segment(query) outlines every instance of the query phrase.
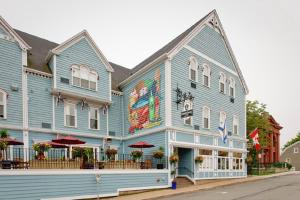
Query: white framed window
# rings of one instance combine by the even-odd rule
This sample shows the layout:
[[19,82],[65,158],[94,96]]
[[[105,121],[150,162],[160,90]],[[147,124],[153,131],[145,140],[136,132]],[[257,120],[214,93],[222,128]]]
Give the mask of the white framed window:
[[74,65],[71,67],[72,71],[72,85],[77,86],[83,88],[92,90],[97,91],[97,87],[98,75],[96,71],[94,70],[92,70],[88,67],[83,65],[79,66],[78,65]]
[[207,171],[214,170],[214,158],[212,150],[204,149],[199,149],[198,155],[203,157],[203,161],[200,165],[199,163],[199,170],[203,170]]
[[189,79],[195,82],[198,82],[198,63],[196,59],[197,58],[191,57],[190,56],[189,63]]
[[206,106],[204,106],[202,112],[202,118],[203,124],[203,128],[208,129],[210,129],[210,108]]
[[298,147],[294,147],[294,153],[299,153],[299,148]]
[[203,65],[203,85],[207,87],[210,87],[211,71],[210,67],[208,66],[210,65],[204,64]]
[[229,96],[235,98],[235,80],[231,77],[230,76],[229,83]]
[[[192,106],[192,101],[188,100],[187,100],[184,102],[183,111],[187,111],[192,110],[193,104]],[[192,116],[187,117],[183,118],[184,120],[184,124],[187,125],[192,125]]]
[[7,117],[7,93],[3,90],[0,89],[0,119],[6,119]]
[[90,107],[89,114],[89,128],[91,129],[98,130],[100,129],[99,124],[99,109],[97,108]]
[[222,72],[220,73],[219,82],[219,92],[223,94],[226,94],[226,75]]
[[220,123],[221,128],[224,124],[226,120],[226,112],[222,111],[220,113],[219,123],[220,121]]
[[239,120],[238,116],[234,115],[233,118],[233,133],[234,135],[238,135],[239,124]]
[[67,101],[64,105],[64,125],[67,127],[77,127],[77,113],[76,104],[68,102]]

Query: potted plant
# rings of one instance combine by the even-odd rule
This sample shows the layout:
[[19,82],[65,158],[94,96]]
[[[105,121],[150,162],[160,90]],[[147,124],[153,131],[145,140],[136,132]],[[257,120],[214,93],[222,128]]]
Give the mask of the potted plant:
[[141,158],[143,154],[143,152],[139,150],[133,150],[131,153],[131,155],[133,159],[133,161],[135,161]]
[[7,138],[9,135],[7,130],[4,129],[0,131],[0,137],[3,138]]
[[163,163],[161,163],[161,160],[164,156],[164,151],[163,147],[159,147],[159,149],[153,152],[153,157],[158,160],[157,167],[157,169],[163,169]]
[[171,176],[173,176],[172,184],[172,188],[174,191],[177,187],[177,182],[175,181],[176,171],[174,170],[171,171]]
[[84,169],[94,169],[93,158],[92,160],[93,156],[93,150],[90,148],[84,148],[83,151],[83,155]]
[[117,155],[117,150],[115,149],[106,149],[105,153],[108,159],[110,160],[114,160],[115,158],[116,153]]
[[202,164],[203,160],[203,156],[196,156],[195,159],[195,163],[198,164]]
[[42,144],[36,143],[38,144],[33,144],[33,149],[37,152],[36,159],[41,160],[45,160],[45,157],[44,152],[48,151],[49,149],[50,147],[51,149],[51,145],[47,144]]
[[171,155],[169,159],[171,164],[176,164],[179,160],[179,158],[177,154],[172,154],[174,155]]

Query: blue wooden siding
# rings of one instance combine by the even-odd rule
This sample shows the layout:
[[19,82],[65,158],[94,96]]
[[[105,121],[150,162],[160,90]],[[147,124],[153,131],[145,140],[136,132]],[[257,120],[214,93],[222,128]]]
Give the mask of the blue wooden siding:
[[[13,125],[22,126],[23,121],[22,100],[22,54],[21,50],[16,42],[13,42],[2,39],[0,39],[0,72],[1,70],[0,77],[0,88],[8,93],[7,106],[7,119],[0,119],[0,125]],[[11,86],[17,87],[19,89],[16,91],[12,91]]]
[[158,147],[163,147],[165,151],[165,153],[167,153],[166,138],[166,133],[164,132],[159,132],[157,133],[156,133],[139,137],[123,141],[124,149],[124,153],[126,154],[130,154],[131,151],[136,149],[128,147],[128,145],[141,141],[144,141],[154,145],[156,146],[152,148],[147,148],[143,149],[144,155],[152,155],[153,151],[157,150],[160,148]]
[[121,137],[123,134],[123,118],[124,120],[123,110],[127,107],[122,104],[123,98],[123,96],[112,95],[112,105],[109,110],[109,131],[113,134],[114,132],[115,136]]
[[202,136],[201,134],[200,139],[200,143],[202,144],[209,145],[213,145],[214,141],[213,143],[214,140],[214,137],[210,136]]
[[47,133],[35,132],[29,132],[29,148],[31,149],[33,144],[35,143],[33,142],[46,141],[51,141],[52,139],[56,139],[56,134]]
[[0,192],[1,196],[0,199],[11,200],[15,199],[32,200],[36,200],[40,199],[77,196],[90,195],[94,195],[101,194],[99,195],[117,194],[120,188],[140,187],[161,186],[168,186],[168,172],[164,173],[136,173],[128,174],[101,174],[100,184],[97,185],[96,181],[95,174],[53,175],[22,175],[0,176]]
[[[80,41],[66,49],[59,55],[58,55],[56,60],[57,78],[57,88],[62,89],[81,94],[87,95],[106,100],[109,100],[110,89],[109,82],[109,73],[106,69],[105,65],[104,65],[88,42],[84,37]],[[98,91],[94,91],[77,87],[71,85],[72,81],[72,72],[70,69],[73,64],[82,65],[80,64],[86,65],[92,69],[97,71],[99,78],[97,86],[98,86]],[[70,79],[70,84],[65,84],[60,82],[61,77]]]
[[230,55],[227,50],[226,47],[225,43],[222,36],[212,28],[208,26],[205,26],[202,31],[201,31],[187,44],[190,46],[213,59],[226,66],[230,69],[235,71],[234,65]]
[[176,141],[181,142],[185,142],[194,143],[194,134],[191,134],[178,132],[176,134]]
[[28,82],[28,110],[29,126],[32,127],[38,128],[42,128],[42,123],[46,123],[51,124],[51,128],[53,127],[52,120],[52,104],[53,104],[52,100],[51,89],[52,79],[42,77],[28,74],[27,78]]
[[17,140],[22,141],[23,141],[23,132],[22,131],[12,130],[8,130],[8,132],[9,136],[10,136],[17,139]]
[[[208,106],[211,110],[210,131],[218,134],[219,119],[220,111],[225,111],[227,115],[227,130],[232,132],[233,115],[237,115],[239,118],[239,136],[244,137],[245,129],[245,95],[244,93],[238,77],[229,73],[218,66],[191,52],[184,48],[178,52],[172,60],[172,99],[176,100],[176,94],[173,90],[178,86],[184,92],[191,92],[195,98],[193,102],[193,125],[197,125],[200,126],[200,130],[207,131],[207,129],[203,129],[202,112],[203,106]],[[191,87],[191,82],[189,79],[189,73],[188,60],[192,55],[196,58],[201,69],[203,63],[209,64],[211,68],[211,85],[210,89],[202,85],[202,71],[198,69],[198,74],[199,80],[196,84],[196,89]],[[226,95],[219,93],[219,73],[221,72],[225,73],[227,77],[234,77],[236,84],[236,95],[235,102],[231,104],[228,92],[228,83],[226,83]],[[183,120],[180,114],[182,111],[182,105],[179,106],[177,111],[177,106],[174,102],[172,105],[172,120],[173,126],[190,129],[194,129],[194,126],[184,125]]]
[[7,35],[6,31],[4,31],[4,28],[0,26],[0,34],[5,35]]
[[[160,117],[162,121],[160,125],[155,127],[163,126],[164,125],[165,107],[165,101],[164,97],[165,93],[165,67],[164,63],[161,63],[154,67],[146,73],[138,78],[132,81],[122,89],[122,90],[124,94],[124,107],[123,105],[124,113],[124,120],[125,126],[124,135],[129,134],[129,129],[130,125],[128,121],[128,107],[130,94],[135,86],[140,82],[140,81],[149,79],[152,80],[154,79],[156,70],[160,69],[160,97],[161,95],[160,102]],[[143,129],[137,132],[137,133],[141,133],[146,130],[150,130],[145,128]]]

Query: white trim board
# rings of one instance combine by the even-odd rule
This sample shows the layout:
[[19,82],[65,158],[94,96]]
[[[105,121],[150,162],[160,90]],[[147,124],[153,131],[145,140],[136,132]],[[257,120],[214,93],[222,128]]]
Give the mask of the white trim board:
[[238,76],[238,74],[237,73],[226,66],[213,59],[206,55],[202,53],[188,45],[184,45],[184,49],[185,48],[190,51],[201,57],[202,57],[212,63],[218,66],[224,70],[236,76]]

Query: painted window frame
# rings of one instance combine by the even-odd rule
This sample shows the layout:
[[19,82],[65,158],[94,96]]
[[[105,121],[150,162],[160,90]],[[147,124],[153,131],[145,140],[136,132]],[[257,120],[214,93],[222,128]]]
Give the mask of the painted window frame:
[[[93,91],[98,91],[98,85],[99,77],[97,71],[96,71],[93,69],[92,69],[86,65],[72,65],[71,68],[71,82],[72,86],[79,87],[83,89],[85,89]],[[84,80],[88,81],[88,88],[82,86],[82,80]],[[87,78],[83,78],[84,74],[82,72],[84,68],[87,70],[88,74],[87,73]],[[74,84],[74,78],[78,78],[79,80],[79,84],[80,85]],[[95,82],[95,89],[91,88],[91,82]],[[77,70],[78,71],[79,76],[74,76]],[[93,75],[95,77],[97,77],[92,80]]]
[[[220,126],[224,125],[222,124],[226,122],[227,115],[225,111],[220,111],[219,116],[219,122]],[[224,121],[225,122],[221,121],[222,119],[222,115],[224,115]]]
[[[64,103],[64,126],[70,128],[77,128],[77,104],[73,102],[67,101],[65,102]],[[66,124],[66,120],[67,122],[66,118],[67,110],[67,106],[74,106],[74,113],[75,121],[74,119],[75,123],[75,126],[70,126]]]
[[[235,79],[232,77],[230,77],[229,80],[229,91],[228,92],[229,96],[235,98],[236,94]],[[231,94],[231,89],[232,87],[233,94]]]
[[294,154],[298,154],[299,152],[299,148],[297,147],[295,147],[293,148],[294,152],[293,150]]
[[1,103],[0,101],[0,105],[4,106],[3,107],[3,117],[0,117],[0,119],[7,119],[7,99],[8,95],[6,91],[5,91],[0,88],[0,94],[2,94],[3,98]]
[[[226,94],[226,77],[225,73],[221,72],[220,71],[219,82],[219,92],[222,94]],[[223,84],[224,87],[222,92],[221,88],[222,89],[221,85]]]
[[[209,65],[205,63],[203,65],[202,81],[202,85],[206,87],[210,88],[211,84],[210,85],[211,79],[211,69]],[[208,81],[207,82],[207,86],[205,83],[205,77],[207,76]]]
[[[210,121],[211,111],[209,107],[207,106],[203,106],[202,111],[202,128],[206,129],[210,129]],[[206,128],[205,125],[205,119],[207,115],[208,122],[208,126]]]
[[[232,134],[235,135],[239,135],[239,117],[237,115],[233,115],[233,121]],[[235,125],[236,127],[236,134],[235,131]]]
[[[193,126],[193,116],[191,116],[189,117],[183,118],[183,121],[184,125],[191,126]],[[187,111],[186,109],[186,105],[189,105],[189,110],[193,109],[193,102],[189,100],[185,100],[187,101],[184,101],[183,107],[183,111]],[[189,120],[189,118],[191,123],[189,124],[185,122],[188,120]]]
[[[194,82],[198,82],[198,62],[196,58],[192,56],[192,57],[189,58],[189,79]],[[192,75],[191,71],[194,70],[195,72],[195,81],[192,77]]]
[[[88,115],[88,119],[89,129],[92,130],[100,130],[100,110],[99,108],[94,106],[90,106]],[[97,112],[97,129],[91,127],[91,122],[90,124],[91,120],[90,122],[91,118],[91,113],[92,109],[96,110]]]

